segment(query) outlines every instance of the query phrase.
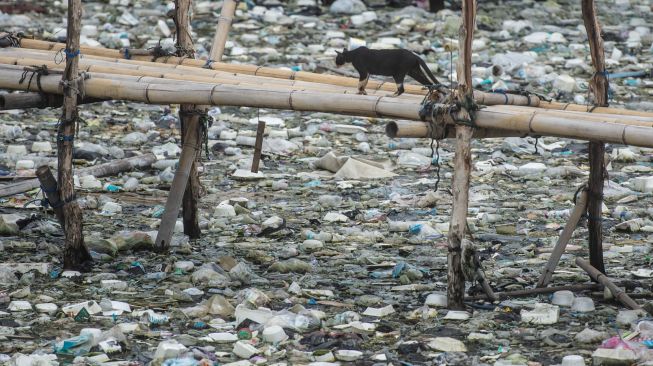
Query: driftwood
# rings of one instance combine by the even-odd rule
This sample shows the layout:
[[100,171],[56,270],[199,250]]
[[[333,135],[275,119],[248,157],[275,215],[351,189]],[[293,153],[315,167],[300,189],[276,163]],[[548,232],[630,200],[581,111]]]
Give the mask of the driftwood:
[[[602,141],[590,141],[589,146],[590,173],[588,186],[589,190],[589,197],[587,210],[589,218],[588,223],[590,263],[601,272],[605,273],[602,244],[602,215],[603,189],[606,172],[604,159],[605,145]],[[593,92],[596,106],[608,107],[608,79],[606,75],[604,48],[603,41],[601,37],[601,30],[596,13],[594,0],[581,0],[583,18],[588,37],[592,61],[596,72],[590,81],[590,88]]]
[[[99,177],[114,175],[122,172],[149,167],[158,160],[154,154],[150,153],[109,162],[86,168],[79,170],[75,173],[79,176],[92,175]],[[38,179],[31,179],[21,182],[0,186],[0,197],[9,196],[29,191],[40,186]]]
[[628,296],[626,292],[613,283],[606,275],[602,273],[597,269],[593,267],[590,263],[579,257],[575,259],[576,266],[577,265],[589,274],[592,279],[598,282],[608,288],[614,297],[618,300],[623,304],[633,310],[642,308],[633,299]]
[[[594,290],[602,288],[603,286],[599,284],[578,284],[576,285],[571,285],[557,286],[519,290],[503,292],[495,292],[494,295],[500,300],[515,297],[530,296],[553,293],[553,292],[566,290],[569,291],[577,291]],[[475,296],[469,296],[465,297],[465,301],[472,301],[485,300],[487,296],[485,295],[479,295]]]
[[560,259],[582,215],[586,212],[588,195],[586,190],[582,190],[578,197],[576,204],[553,250],[543,272],[538,281],[537,286],[539,288],[547,286],[550,281]]

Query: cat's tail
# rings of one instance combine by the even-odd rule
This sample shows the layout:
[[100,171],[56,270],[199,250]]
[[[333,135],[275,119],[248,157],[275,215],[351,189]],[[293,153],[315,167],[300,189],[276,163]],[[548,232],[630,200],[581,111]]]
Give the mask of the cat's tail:
[[420,57],[418,57],[418,61],[422,70],[422,72],[427,79],[430,79],[434,85],[439,85],[441,84],[434,75],[433,75],[425,61]]

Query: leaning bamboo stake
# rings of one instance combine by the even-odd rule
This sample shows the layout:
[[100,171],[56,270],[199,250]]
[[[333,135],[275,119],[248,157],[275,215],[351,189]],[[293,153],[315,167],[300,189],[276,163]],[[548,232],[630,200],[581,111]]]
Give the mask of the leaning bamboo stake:
[[597,269],[593,267],[590,263],[579,257],[575,259],[576,266],[577,265],[590,275],[591,278],[596,281],[608,288],[614,297],[618,300],[623,304],[631,309],[635,310],[642,308],[633,299],[629,297],[625,291],[620,288],[613,283],[606,275],[602,273]]
[[[77,170],[76,175],[80,177],[88,175],[92,175],[97,177],[101,177],[113,175],[120,173],[137,169],[147,168],[157,161],[156,156],[151,153],[146,154],[123,159],[116,160],[90,167]],[[31,179],[20,182],[6,185],[0,187],[0,197],[4,197],[26,192],[39,187],[39,179]]]
[[80,269],[84,264],[93,261],[84,242],[82,227],[82,212],[76,201],[73,178],[72,160],[75,129],[78,118],[77,98],[83,85],[78,74],[78,65],[79,45],[81,27],[82,7],[81,0],[68,0],[68,11],[67,42],[65,50],[66,58],[66,68],[62,77],[63,91],[63,108],[57,137],[58,159],[58,194],[61,200],[64,223],[63,228],[65,236],[64,263],[64,269]]
[[[596,290],[604,287],[600,284],[593,283],[589,284],[581,284],[557,286],[519,290],[500,292],[495,292],[494,294],[497,299],[501,300],[514,297],[535,296],[537,295],[553,293],[557,291],[574,291],[572,292],[591,290]],[[478,295],[474,296],[465,297],[465,301],[470,301],[485,300],[488,295]]]
[[[449,309],[464,309],[464,279],[461,262],[461,249],[462,241],[465,235],[471,167],[471,140],[473,132],[472,127],[458,124],[456,128],[456,145],[454,161],[455,167],[452,181],[453,203],[448,238],[447,300]],[[457,98],[462,106],[470,106],[474,104],[471,73],[471,47],[476,19],[476,0],[462,0],[462,23],[459,30],[459,56],[457,68],[457,73],[459,82]],[[457,117],[462,120],[468,120],[474,123],[472,111],[462,108]]]
[[[605,144],[600,141],[589,141],[589,148],[590,172],[588,187],[589,187],[588,216],[589,247],[590,263],[601,272],[605,273],[602,244],[602,215],[603,189],[606,172],[604,157],[605,151]],[[590,87],[595,97],[595,105],[602,107],[608,107],[608,82],[606,74],[604,49],[600,26],[597,18],[594,0],[582,0],[582,14],[589,41],[592,61],[596,71],[590,82]]]
[[211,49],[209,60],[217,61],[221,61],[224,51],[228,35],[235,12],[236,7],[238,3],[234,0],[224,0],[222,6],[221,11],[216,28],[215,35]]
[[576,228],[581,217],[586,212],[587,204],[587,190],[583,189],[581,193],[579,194],[578,199],[562,232],[553,250],[542,274],[539,279],[536,287],[540,288],[548,285],[558,264],[575,229]]
[[[184,233],[191,238],[199,238],[200,232],[197,214],[197,203],[200,188],[196,161],[199,155],[199,144],[200,140],[199,117],[198,113],[191,113],[197,109],[194,104],[181,104],[179,113],[182,129],[181,136],[182,150],[178,165],[171,186],[155,243],[155,248],[162,253],[169,250],[173,232],[178,216],[180,206],[183,206],[182,211]],[[175,0],[175,18],[178,52],[185,52],[186,56],[194,57],[193,45],[189,30],[190,16],[189,12],[191,4],[189,0]]]
[[[91,78],[85,81],[86,96],[105,99],[118,99],[156,104],[203,104],[253,107],[329,113],[419,121],[419,103],[401,101],[396,98],[381,96],[348,95],[307,91],[284,91],[277,88],[264,86],[250,87],[215,84],[194,83],[182,86],[170,84],[143,83],[111,80],[99,78]],[[584,121],[578,114],[568,117],[549,116],[545,113],[539,114],[537,108],[530,108],[530,112],[518,113],[495,106],[477,111],[475,123],[478,127],[487,129],[512,131],[516,133],[603,141],[643,147],[653,147],[653,132],[651,128],[612,123],[602,123],[591,121]],[[8,65],[0,65],[0,88],[4,89],[38,91],[37,85],[18,82],[24,70],[20,67]],[[41,85],[44,92],[57,94],[62,92],[58,89],[59,79],[54,75],[41,76]],[[397,123],[397,135],[402,135],[401,123]]]

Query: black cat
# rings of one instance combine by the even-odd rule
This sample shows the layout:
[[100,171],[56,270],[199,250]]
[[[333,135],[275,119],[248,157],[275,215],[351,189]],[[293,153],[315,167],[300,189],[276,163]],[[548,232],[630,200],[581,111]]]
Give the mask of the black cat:
[[397,85],[397,92],[391,96],[400,96],[404,91],[403,81],[406,75],[411,77],[423,85],[441,85],[431,72],[425,62],[417,55],[410,51],[403,49],[386,49],[378,50],[365,47],[360,47],[350,51],[343,49],[343,52],[336,51],[336,65],[341,66],[346,63],[351,62],[356,70],[359,72],[359,82],[358,86],[359,94],[366,94],[365,89],[370,75],[392,76]]

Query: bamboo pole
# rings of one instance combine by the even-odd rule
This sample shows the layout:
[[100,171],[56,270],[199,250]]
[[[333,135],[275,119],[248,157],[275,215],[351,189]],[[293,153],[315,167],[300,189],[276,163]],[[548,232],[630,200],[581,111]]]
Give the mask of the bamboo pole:
[[228,35],[235,12],[237,1],[233,0],[224,0],[222,6],[221,11],[216,28],[215,35],[211,49],[209,60],[217,61],[221,61],[224,51]]
[[[453,202],[448,238],[447,300],[449,309],[464,309],[464,278],[461,263],[461,245],[465,234],[471,166],[471,141],[473,130],[470,126],[458,125],[456,127],[456,147],[454,161],[454,175],[452,180]],[[458,81],[459,80],[457,97],[461,105],[470,106],[474,104],[471,73],[471,47],[476,20],[476,0],[462,0],[462,23],[459,30],[459,56],[457,68]],[[463,120],[469,120],[473,122],[472,112],[463,107],[456,118]]]
[[[311,73],[302,71],[294,72],[290,70],[241,64],[231,64],[216,62],[210,64],[211,69],[243,74],[322,83],[356,88],[358,82],[357,78],[352,78],[332,75]],[[82,47],[82,53],[91,58],[97,56],[113,59],[117,62],[132,63],[138,64],[151,63],[152,56],[148,55],[135,56],[132,60],[121,59],[124,55],[124,50],[116,50],[97,47]],[[548,102],[540,100],[536,96],[531,96],[531,104],[535,104],[537,99],[537,106],[541,108],[583,112],[587,110],[587,106],[570,103]],[[64,47],[64,44],[30,39],[21,39],[21,48],[48,51],[57,51]],[[647,112],[608,107],[596,107],[593,112],[600,113],[649,117],[653,117],[653,113]],[[206,65],[205,61],[184,59],[173,57],[164,57],[156,60],[173,66],[180,65],[202,68]],[[392,82],[384,82],[369,80],[367,88],[372,89],[396,92],[396,85]],[[427,93],[421,86],[405,84],[405,93],[423,95]],[[480,99],[481,95],[476,93],[484,93],[483,97],[489,94],[493,94],[486,97],[499,100],[505,97],[500,93],[487,93],[476,91],[475,98]],[[516,104],[527,105],[527,98],[520,95],[509,95],[509,98],[514,98]],[[478,103],[489,105],[490,98],[484,104],[482,99]],[[496,104],[505,104],[503,101]]]
[[[338,94],[308,91],[283,91],[275,87],[263,86],[253,87],[216,84],[190,83],[186,85],[146,83],[91,78],[85,81],[86,96],[104,99],[120,99],[153,104],[203,104],[237,106],[333,113],[362,116],[420,121],[418,103],[402,101],[392,97]],[[552,116],[545,113],[539,113],[537,108],[531,108],[527,114],[502,109],[500,105],[476,111],[476,125],[483,129],[512,131],[516,133],[590,140],[596,140],[642,147],[653,147],[653,132],[652,128],[612,123],[601,123],[585,120],[577,114],[567,117]],[[0,88],[7,89],[37,91],[37,86],[33,83],[28,87],[27,83],[18,83],[23,71],[21,67],[0,64]],[[43,92],[56,94],[61,92],[58,87],[59,79],[54,75],[41,76],[41,84]],[[396,121],[397,136],[403,135],[402,122]]]
[[[602,215],[603,189],[606,172],[604,157],[605,151],[605,144],[600,141],[589,141],[590,174],[588,186],[589,190],[588,213],[589,251],[591,265],[601,272],[605,273],[602,244]],[[582,0],[582,14],[589,41],[592,61],[596,71],[590,82],[590,87],[595,97],[595,105],[602,107],[608,107],[608,80],[606,74],[604,48],[600,25],[597,18],[594,0]]]
[[79,43],[81,27],[82,7],[81,0],[68,0],[68,9],[67,42],[65,47],[66,61],[66,68],[62,77],[63,89],[63,109],[57,137],[58,159],[58,184],[59,190],[58,194],[62,202],[62,209],[64,221],[63,227],[65,236],[64,269],[79,269],[93,261],[84,242],[82,227],[82,212],[75,199],[72,164],[73,142],[78,115],[77,100],[80,88],[78,70]]
[[[96,78],[92,78],[85,81],[86,96],[105,99],[120,99],[153,104],[170,104],[179,103],[242,106],[303,111],[337,113],[351,115],[419,121],[418,104],[406,102],[391,97],[358,95],[348,95],[307,91],[282,91],[265,86],[249,87],[216,84],[188,83],[193,87],[188,86],[118,81]],[[601,123],[585,120],[577,114],[566,118],[539,113],[537,108],[530,109],[528,113],[519,113],[494,106],[476,112],[476,125],[481,128],[496,130],[506,130],[518,133],[602,141],[642,147],[653,147],[653,132],[652,128],[612,123]],[[18,66],[0,65],[0,88],[7,89],[37,91],[37,85],[18,82],[24,70]],[[56,75],[41,76],[41,85],[45,93],[61,93]],[[401,128],[404,124],[396,122],[397,137],[404,134]],[[428,137],[427,133],[420,137]]]
[[[350,94],[358,94],[357,87],[343,87],[335,85],[293,80],[289,80],[258,76],[238,74],[181,66],[161,69],[156,66],[161,64],[151,63],[147,66],[118,63],[112,63],[108,61],[83,58],[80,62],[80,66],[85,72],[149,77],[178,80],[239,85],[251,85],[272,84],[295,90],[309,90],[339,92]],[[60,65],[51,60],[48,55],[43,55],[33,58],[17,57],[8,52],[2,52],[0,58],[0,63],[26,66],[45,65],[51,69],[59,69]],[[399,99],[406,100],[421,101],[424,97],[413,94],[404,93]],[[369,95],[385,95],[388,93],[378,90],[370,90]]]
[[[123,172],[132,170],[145,168],[150,166],[157,161],[155,154],[148,153],[148,154],[141,155],[123,159],[116,160],[90,167],[77,170],[76,174],[80,177],[87,175],[92,175],[98,177],[113,175]],[[31,179],[21,182],[0,186],[0,197],[5,197],[25,192],[39,187],[39,179]]]
[[52,173],[49,167],[46,165],[37,168],[36,175],[44,194],[54,211],[58,221],[63,226],[65,225],[65,221],[61,202],[57,187],[57,182]]
[[[24,109],[35,108],[55,108],[63,106],[63,97],[59,95],[55,95],[39,93],[9,93],[5,94],[0,94],[0,110]],[[103,100],[92,98],[83,98],[85,99],[78,98],[78,104],[86,104],[91,103],[100,102]]]
[[582,258],[578,257],[575,260],[576,265],[577,265],[589,274],[592,279],[598,282],[608,288],[614,297],[618,300],[623,304],[633,310],[640,309],[641,307],[620,288],[613,283],[608,277]]
[[553,250],[542,274],[539,279],[536,288],[546,287],[550,281],[564,251],[582,215],[586,212],[587,204],[587,190],[583,189],[579,196],[575,206]]

